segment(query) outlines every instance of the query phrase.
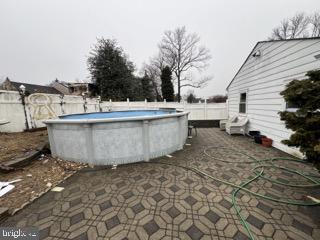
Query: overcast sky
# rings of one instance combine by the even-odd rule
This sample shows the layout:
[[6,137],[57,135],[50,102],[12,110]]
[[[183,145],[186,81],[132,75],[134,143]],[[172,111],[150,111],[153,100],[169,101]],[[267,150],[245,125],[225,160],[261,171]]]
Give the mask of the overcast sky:
[[320,0],[222,0],[218,1],[210,0],[109,0],[100,1],[86,0],[40,0],[36,1],[0,0],[0,78],[8,76],[11,80],[39,84],[47,84],[56,78],[65,81],[89,79],[86,62],[90,48],[96,41],[96,37],[116,38],[138,70],[141,68],[143,62],[147,62],[150,57],[157,53],[157,44],[161,39],[164,31],[185,25],[188,32],[196,32],[201,38],[201,43],[211,50],[212,57],[209,67],[204,74],[215,76],[206,87],[195,91],[198,96],[205,97],[219,93],[224,94],[226,87],[257,41],[265,40],[270,34],[272,28],[278,25],[283,18],[292,16],[298,11],[304,11],[310,13],[320,9]]

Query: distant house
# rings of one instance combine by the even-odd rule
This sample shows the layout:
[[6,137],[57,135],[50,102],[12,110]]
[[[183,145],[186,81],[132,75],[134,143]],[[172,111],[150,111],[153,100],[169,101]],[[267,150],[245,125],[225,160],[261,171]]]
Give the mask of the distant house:
[[229,117],[236,115],[249,118],[249,123],[247,131],[256,130],[273,139],[273,146],[286,152],[295,155],[301,156],[301,153],[296,149],[291,148],[281,143],[281,140],[288,139],[292,132],[286,128],[284,122],[280,120],[278,112],[283,110],[296,111],[295,107],[285,102],[280,93],[291,80],[296,79],[304,79],[307,72],[311,70],[320,69],[320,38],[303,38],[299,39],[282,40],[268,41],[262,41],[257,43],[243,64],[230,83],[227,88],[228,96],[228,111]]
[[39,85],[26,83],[22,82],[18,82],[10,81],[8,78],[1,84],[0,89],[10,91],[19,91],[21,85],[23,85],[25,87],[25,91],[26,95],[29,95],[35,93],[57,94],[62,94],[58,90],[52,87],[48,86]]
[[63,94],[66,95],[70,94],[69,92],[69,88],[67,83],[62,81],[60,81],[57,79],[55,80],[54,81],[50,83],[50,86],[54,88]]
[[81,95],[85,94],[90,97],[96,96],[97,94],[96,87],[95,85],[91,83],[69,82],[60,81],[57,79],[51,83],[50,86],[56,89],[64,94],[69,95]]

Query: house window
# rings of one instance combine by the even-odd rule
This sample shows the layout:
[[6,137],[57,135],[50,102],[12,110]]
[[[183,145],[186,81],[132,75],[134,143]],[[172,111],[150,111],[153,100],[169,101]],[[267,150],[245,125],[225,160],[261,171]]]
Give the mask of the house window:
[[244,93],[240,93],[240,98],[239,109],[239,113],[246,113],[246,106],[247,94],[246,92]]
[[286,102],[286,109],[289,110],[296,110],[300,107],[298,105],[291,102]]

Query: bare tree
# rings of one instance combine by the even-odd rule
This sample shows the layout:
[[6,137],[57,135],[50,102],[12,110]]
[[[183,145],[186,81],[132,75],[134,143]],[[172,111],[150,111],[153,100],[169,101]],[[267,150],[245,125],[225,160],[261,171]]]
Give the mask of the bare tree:
[[292,39],[306,37],[315,37],[320,36],[320,14],[318,13],[317,12],[310,16],[306,15],[306,14],[302,12],[296,14],[291,18],[283,20],[280,25],[272,30],[272,33],[270,38],[271,40],[275,40]]
[[178,100],[180,103],[181,97],[181,88],[187,86],[195,88],[199,88],[203,86],[210,79],[209,77],[203,78],[199,80],[195,80],[185,75],[186,72],[193,69],[197,69],[198,71],[202,71],[208,66],[208,62],[211,58],[211,56],[208,49],[203,46],[200,46],[200,39],[198,35],[194,33],[192,34],[188,34],[185,27],[181,27],[171,31],[166,31],[162,40],[159,45],[160,55],[159,55],[165,65],[168,65],[176,77],[178,93]]
[[306,13],[297,13],[296,15],[291,18],[290,19],[290,29],[289,27],[290,33],[290,38],[304,37],[308,37],[308,31],[307,33],[309,21],[309,17],[304,14]]
[[148,64],[144,64],[142,68],[142,70],[146,76],[148,76],[151,81],[152,88],[155,94],[157,102],[161,100],[161,84],[158,73],[158,69],[154,68],[154,66]]
[[281,22],[280,26],[277,26],[279,27],[273,29],[271,39],[276,39],[280,40],[287,39],[289,34],[289,21],[286,19]]
[[320,14],[319,12],[315,12],[310,18],[311,32],[311,36],[314,37],[320,37]]
[[161,99],[161,81],[160,77],[162,68],[164,67],[164,63],[162,58],[160,57],[162,56],[157,55],[149,60],[149,63],[144,63],[141,70],[141,74],[146,74],[151,80],[152,86],[157,100],[160,101]]
[[158,54],[151,58],[150,60],[150,64],[153,66],[158,69],[159,76],[161,75],[161,71],[166,65],[164,57],[159,53]]

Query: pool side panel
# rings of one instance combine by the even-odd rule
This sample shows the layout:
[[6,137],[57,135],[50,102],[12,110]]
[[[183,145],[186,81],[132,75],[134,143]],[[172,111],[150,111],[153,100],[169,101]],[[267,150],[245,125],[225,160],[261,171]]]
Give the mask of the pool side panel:
[[163,118],[154,118],[140,119],[133,121],[109,121],[105,122],[99,121],[81,122],[62,122],[56,121],[47,123],[50,143],[53,155],[61,158],[67,160],[98,165],[124,164],[141,161],[147,161],[152,158],[159,157],[173,152],[182,149],[187,137],[187,113],[180,115]]
[[70,160],[85,163],[87,163],[89,155],[88,154],[87,140],[86,131],[87,126],[83,125],[75,124],[70,124],[68,127],[64,124],[52,124],[53,144],[49,138],[50,146],[54,145],[55,153],[54,155],[66,160]]
[[150,142],[149,140],[150,148],[150,157],[153,158],[159,157],[173,152],[179,149],[180,144],[179,135],[179,118],[175,117],[176,118],[171,118],[155,120],[151,121],[149,125],[149,134]]
[[133,122],[111,123],[104,124],[102,123],[97,124],[93,124],[93,148],[96,157],[89,162],[96,165],[101,165],[122,164],[131,162],[135,159],[141,161],[144,159],[143,146],[143,127],[142,120],[138,122]]

